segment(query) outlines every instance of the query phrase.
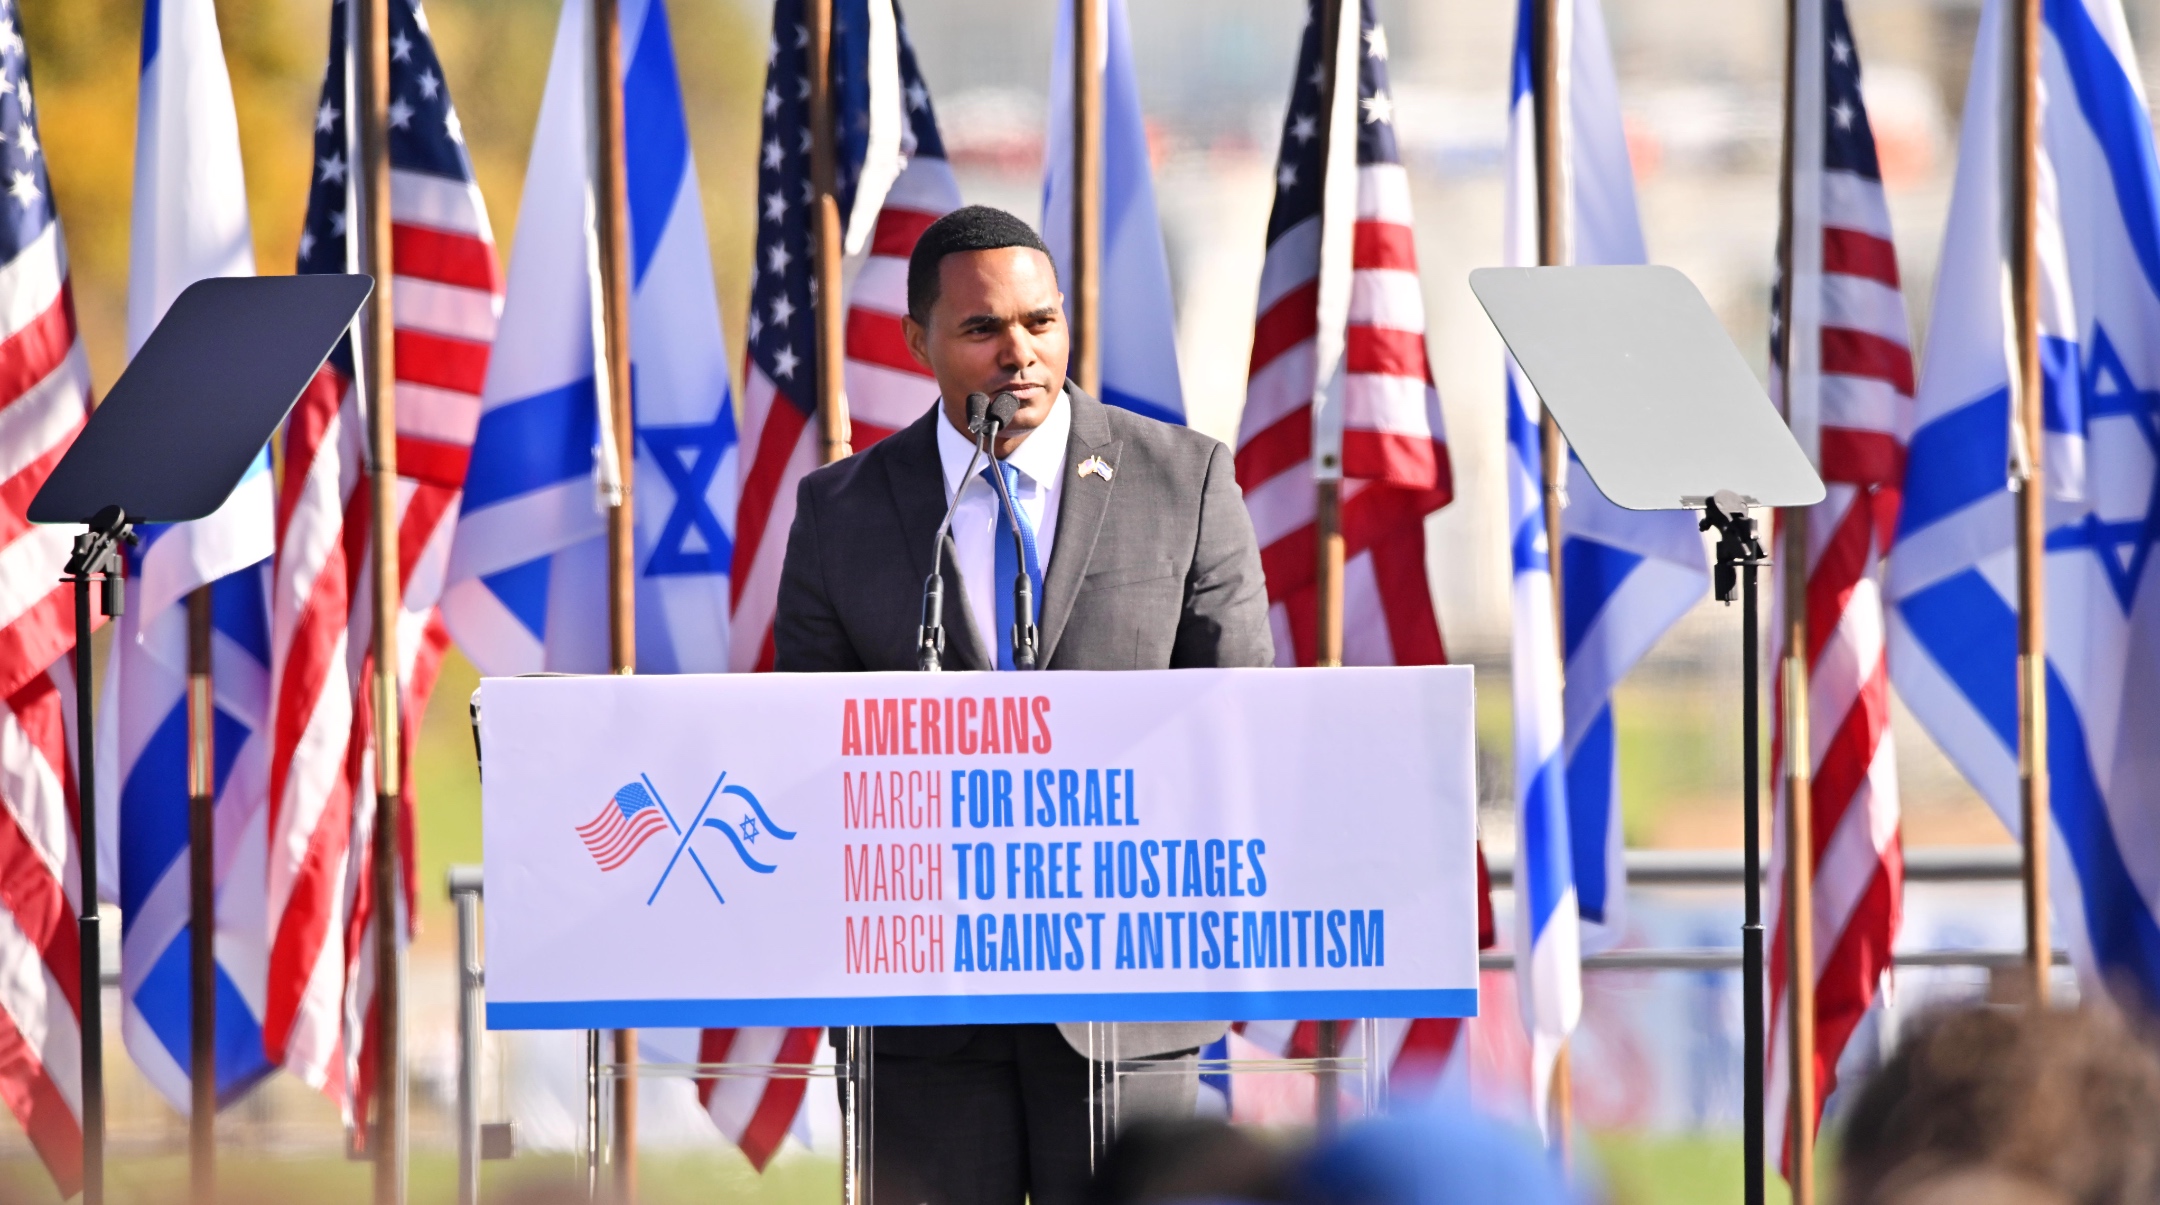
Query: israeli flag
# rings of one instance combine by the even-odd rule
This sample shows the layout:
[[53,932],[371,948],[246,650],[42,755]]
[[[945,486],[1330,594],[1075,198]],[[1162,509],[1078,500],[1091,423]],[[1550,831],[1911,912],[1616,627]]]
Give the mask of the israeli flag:
[[[1668,628],[1699,601],[1709,585],[1706,557],[1692,514],[1627,512],[1606,499],[1571,457],[1562,467],[1561,621],[1555,624],[1550,552],[1544,525],[1538,400],[1511,362],[1508,377],[1510,522],[1513,534],[1515,761],[1519,812],[1518,949],[1528,951],[1522,1000],[1533,1048],[1533,1081],[1541,1120],[1553,1057],[1580,1015],[1579,954],[1613,945],[1623,935],[1625,884],[1612,695],[1619,682]],[[1577,0],[1562,7],[1567,164],[1567,258],[1577,265],[1646,263],[1609,46],[1598,0]],[[1509,264],[1538,263],[1532,1],[1519,5],[1511,97],[1506,253]]]
[[[597,249],[590,182],[587,3],[564,2],[526,180],[502,323],[490,363],[442,607],[450,632],[485,675],[542,671],[603,672],[609,668],[605,508],[613,459],[596,361]],[[663,0],[626,0],[621,9],[632,289],[630,310],[635,457],[637,662],[641,673],[726,671],[738,443],[701,200]]]
[[[2119,0],[2047,0],[2043,7],[2040,239],[2046,488],[2046,706],[2053,834],[2049,843],[2056,930],[2091,988],[2126,986],[2148,1007],[2160,999],[2160,755],[2150,735],[2160,702],[2160,589],[2148,594],[2160,527],[2160,176],[2139,75]],[[1959,164],[1918,395],[1903,507],[1888,567],[1891,675],[1906,703],[2014,834],[2019,828],[2014,500],[2005,471],[2015,463],[2007,276],[2009,57],[2014,5],[1994,0],[1984,6],[1966,100]]]
[[[1098,8],[1106,25],[1095,41],[1105,51],[1100,307],[1101,401],[1181,426],[1186,419],[1176,349],[1176,313],[1152,182],[1151,162],[1130,45],[1125,0],[1108,0]],[[1060,0],[1056,22],[1045,155],[1042,235],[1068,294],[1073,276],[1074,13],[1072,0]]]
[[[235,1100],[272,1070],[262,1043],[268,931],[265,903],[269,696],[268,575],[274,544],[274,494],[267,456],[259,458],[228,501],[210,517],[190,523],[148,527],[127,562],[127,603],[108,664],[98,743],[101,818],[114,845],[100,851],[100,882],[116,886],[122,913],[123,1034],[128,1049],[150,1084],[183,1113],[190,1107],[191,1047],[188,594],[211,586],[211,723],[214,812],[216,1076],[220,1104]],[[252,246],[233,103],[212,0],[164,0],[144,7],[127,332],[130,353],[139,348],[181,290],[204,277],[253,275]]]

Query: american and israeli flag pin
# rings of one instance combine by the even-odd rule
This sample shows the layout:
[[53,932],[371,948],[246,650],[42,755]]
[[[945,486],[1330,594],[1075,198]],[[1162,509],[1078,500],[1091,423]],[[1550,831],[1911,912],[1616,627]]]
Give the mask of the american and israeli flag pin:
[[1106,483],[1110,482],[1114,475],[1114,468],[1099,456],[1090,456],[1078,465],[1078,477],[1085,478],[1091,476],[1098,476]]

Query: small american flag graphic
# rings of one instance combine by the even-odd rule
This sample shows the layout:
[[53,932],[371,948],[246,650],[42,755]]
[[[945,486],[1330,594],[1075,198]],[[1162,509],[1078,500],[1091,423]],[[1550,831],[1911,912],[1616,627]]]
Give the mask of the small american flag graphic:
[[668,827],[655,798],[639,783],[630,783],[621,788],[592,820],[575,829],[603,873],[620,868],[652,837]]

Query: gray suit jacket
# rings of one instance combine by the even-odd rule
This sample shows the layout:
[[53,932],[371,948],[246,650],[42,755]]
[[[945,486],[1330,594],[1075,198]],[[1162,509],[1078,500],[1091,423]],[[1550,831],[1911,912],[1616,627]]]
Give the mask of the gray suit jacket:
[[[1264,666],[1274,661],[1264,578],[1256,542],[1227,448],[1207,436],[1110,407],[1068,384],[1072,417],[1052,560],[1045,570],[1038,649],[1044,668],[1089,670]],[[922,590],[933,565],[931,543],[947,502],[935,432],[943,413],[934,406],[925,416],[862,453],[806,475],[800,485],[782,573],[774,631],[775,669],[784,672],[914,670]],[[940,664],[949,669],[995,669],[992,647],[973,623],[949,538],[938,556],[945,584],[947,644]],[[1221,1035],[1221,1023],[1119,1026],[1119,1054],[1128,1059],[1201,1045]],[[949,1055],[968,1040],[971,1026],[880,1027],[877,1049],[894,1054]],[[1099,456],[1114,472],[1081,478],[1078,465]],[[1079,1027],[1066,1027],[1067,1038],[1085,1052]]]

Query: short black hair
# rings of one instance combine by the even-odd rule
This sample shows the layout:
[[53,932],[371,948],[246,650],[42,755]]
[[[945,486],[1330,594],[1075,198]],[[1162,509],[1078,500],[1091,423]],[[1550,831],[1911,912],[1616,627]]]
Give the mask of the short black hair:
[[1020,247],[1035,250],[1050,258],[1050,252],[1034,228],[1006,210],[972,204],[953,211],[934,221],[919,237],[909,259],[907,290],[908,315],[919,323],[927,323],[929,314],[940,296],[940,265],[947,255]]

